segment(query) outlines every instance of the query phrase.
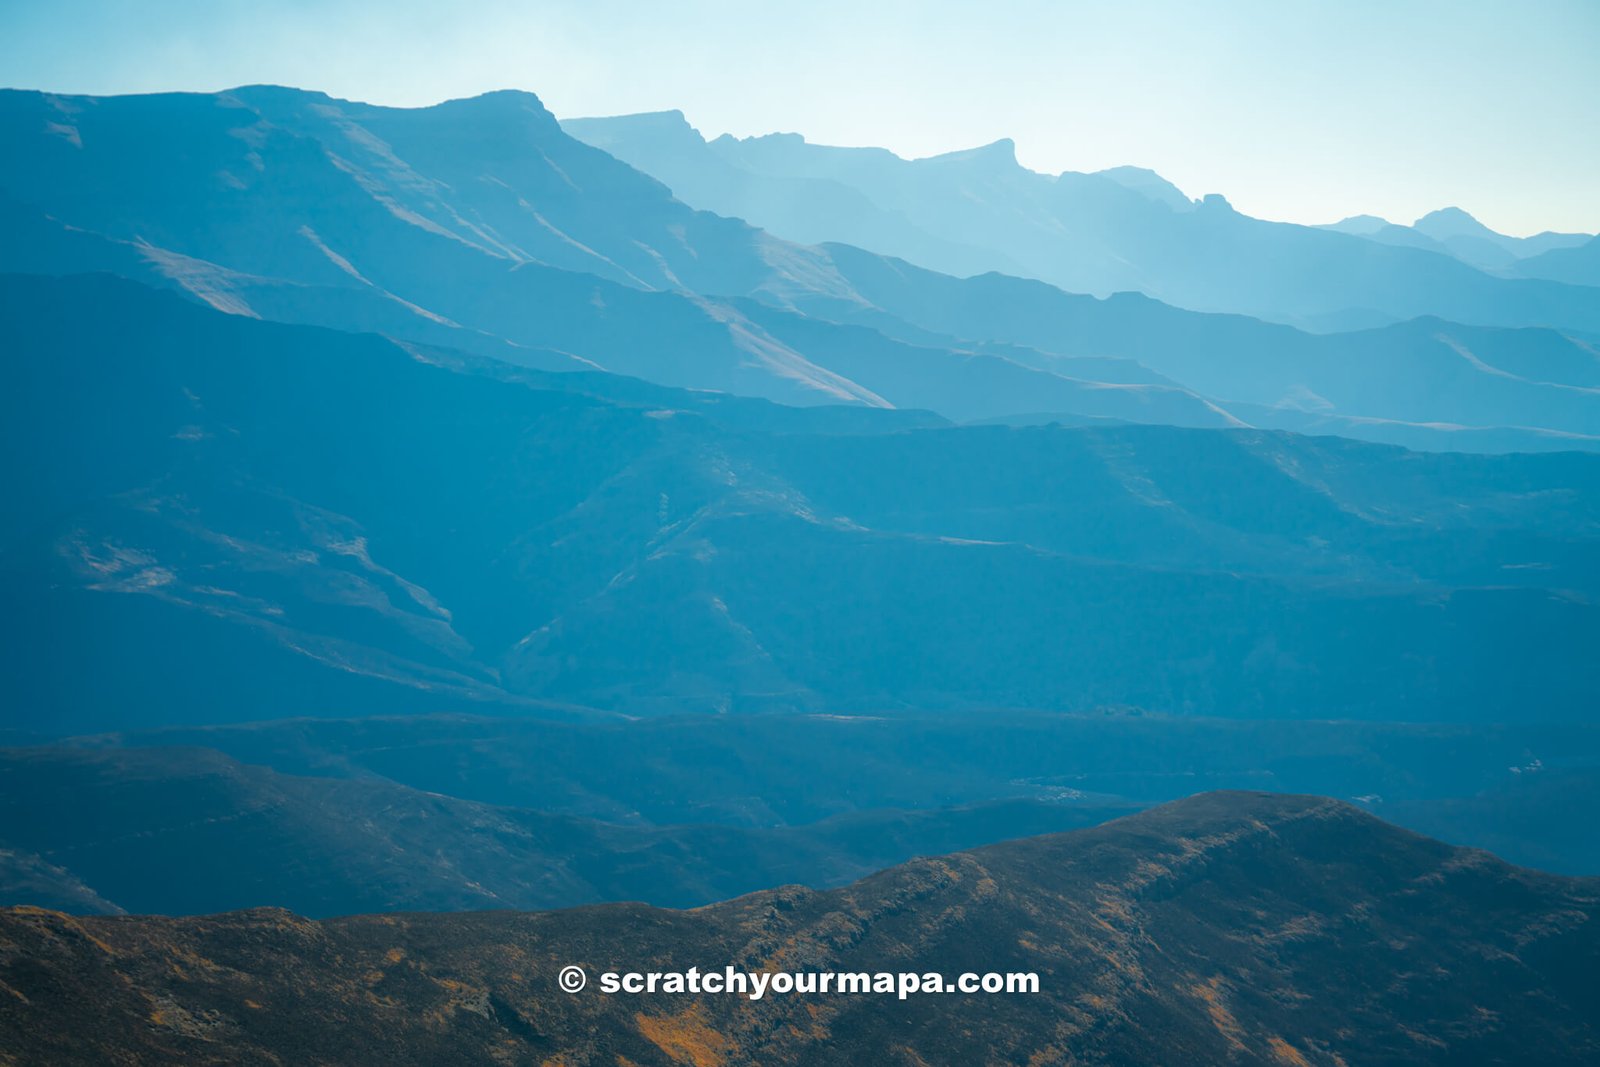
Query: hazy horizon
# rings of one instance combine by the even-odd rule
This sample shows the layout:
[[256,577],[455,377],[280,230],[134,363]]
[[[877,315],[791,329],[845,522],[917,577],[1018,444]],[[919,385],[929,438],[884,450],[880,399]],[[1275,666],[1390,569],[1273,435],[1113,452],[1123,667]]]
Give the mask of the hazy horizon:
[[1333,8],[1248,2],[1210,10],[1166,1],[1116,7],[1017,0],[976,15],[956,5],[813,5],[804,9],[698,0],[668,12],[614,4],[486,2],[446,9],[415,2],[169,3],[156,10],[124,0],[65,0],[0,14],[0,80],[17,88],[95,95],[158,91],[207,91],[267,81],[379,104],[421,105],[507,87],[535,92],[561,119],[681,109],[707,137],[797,131],[816,144],[883,147],[914,159],[1011,138],[1023,165],[1049,174],[1130,165],[1154,169],[1193,197],[1220,192],[1247,215],[1315,224],[1367,213],[1404,223],[1444,206],[1459,206],[1500,232],[1600,231],[1593,176],[1600,168],[1600,138],[1588,136],[1599,91],[1600,7],[1571,0],[1526,9],[1480,2],[1384,5],[1366,0]]

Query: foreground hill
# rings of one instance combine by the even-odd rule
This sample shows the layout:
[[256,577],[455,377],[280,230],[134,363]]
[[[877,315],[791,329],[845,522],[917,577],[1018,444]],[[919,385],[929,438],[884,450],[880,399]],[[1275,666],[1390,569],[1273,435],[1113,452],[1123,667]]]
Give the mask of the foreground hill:
[[0,280],[9,387],[0,397],[0,478],[11,507],[0,521],[0,578],[19,633],[0,652],[11,696],[3,723],[60,733],[313,714],[456,710],[472,705],[577,713],[575,706],[638,714],[713,710],[1140,706],[1188,714],[1500,721],[1531,705],[1548,721],[1587,716],[1600,695],[1600,664],[1586,653],[1600,642],[1600,457],[1424,455],[1335,439],[1151,427],[947,427],[916,413],[804,409],[655,388],[617,378],[522,371],[416,345],[230,316],[111,278]]
[[[548,1063],[602,1065],[1097,1063],[1282,1064],[1591,1063],[1600,1052],[1600,991],[1590,979],[1600,959],[1600,883],[1537,874],[1403,832],[1333,801],[1257,794],[1208,794],[1090,830],[1020,841],[893,868],[842,890],[774,889],[688,913],[621,904],[542,914],[390,915],[311,922],[274,910],[193,919],[75,918],[25,908],[0,915],[0,987],[14,1002],[0,1017],[0,1051],[18,1062],[216,1064],[324,1061],[354,1064]],[[722,970],[1038,974],[1038,994],[878,995],[603,995],[597,975],[607,971]],[[557,987],[556,972],[570,963],[589,969],[589,987],[574,995]]]

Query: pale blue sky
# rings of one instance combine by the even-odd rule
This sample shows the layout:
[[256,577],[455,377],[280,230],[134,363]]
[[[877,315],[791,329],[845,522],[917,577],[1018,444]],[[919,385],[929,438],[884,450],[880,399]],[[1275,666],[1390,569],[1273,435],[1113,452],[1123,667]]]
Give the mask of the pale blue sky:
[[362,0],[0,0],[0,85],[87,94],[223,87],[277,81],[373,102],[413,105],[505,87],[533,90],[561,117],[679,108],[707,135],[796,131],[822,143],[882,145],[914,157],[1013,137],[1022,163],[1043,171],[1092,170],[1125,163],[1153,167],[1193,196],[1222,191],[1241,210],[1269,218],[1318,223],[1365,211],[1405,222],[1432,208],[1455,203],[1507,233],[1600,227],[1600,0],[1371,0],[1204,3],[994,0],[984,3],[678,1],[673,3]]

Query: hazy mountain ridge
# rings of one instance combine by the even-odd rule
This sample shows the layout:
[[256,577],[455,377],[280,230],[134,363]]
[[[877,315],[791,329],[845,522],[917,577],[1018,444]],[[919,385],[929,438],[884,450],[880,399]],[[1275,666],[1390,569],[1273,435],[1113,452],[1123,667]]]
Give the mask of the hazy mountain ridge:
[[[851,402],[877,406],[926,407],[937,398],[961,418],[998,416],[1046,400],[1057,409],[1094,416],[1129,415],[1197,426],[1230,421],[1177,386],[1154,414],[1085,388],[1063,364],[1064,375],[1000,358],[897,344],[819,326],[806,332],[809,354],[784,345],[724,299],[681,291],[692,283],[713,294],[773,286],[849,294],[822,256],[776,242],[742,223],[687,210],[647,177],[561,134],[531,94],[505,94],[417,112],[336,105],[314,94],[262,89],[239,91],[285,127],[260,119],[276,140],[247,152],[236,126],[208,132],[176,123],[174,130],[240,171],[259,163],[285,189],[223,189],[231,198],[219,204],[197,194],[178,205],[165,200],[84,209],[107,171],[142,170],[159,186],[170,156],[186,154],[160,143],[99,166],[72,153],[56,167],[77,179],[58,184],[49,165],[21,176],[7,209],[21,238],[0,265],[27,272],[109,271],[176,288],[228,312],[383,333],[549,369],[606,369],[675,385],[717,389],[802,404]],[[411,172],[369,125],[450,175],[460,108],[492,129],[477,129],[475,161],[503,172],[457,183],[494,195],[457,197],[454,186]],[[551,222],[522,197],[537,197],[549,215],[600,247],[642,254],[634,229],[690,258],[676,267],[651,244],[644,258],[660,269],[618,270],[609,257],[561,230],[551,251]],[[131,117],[113,118],[112,129],[166,114],[167,98],[118,100]],[[257,114],[230,93],[216,100],[218,113],[236,125]],[[945,389],[928,371],[943,364],[952,377],[977,376],[978,390]],[[480,159],[488,144],[507,145],[508,161]],[[283,168],[259,160],[272,147],[292,157]],[[61,219],[47,219],[17,199],[54,206]],[[592,188],[566,188],[568,170],[589,178]],[[359,170],[337,153],[354,149],[370,168]],[[156,247],[144,234],[154,226],[174,248]],[[106,229],[103,238],[66,225],[66,220]],[[293,226],[309,253],[281,235]],[[204,172],[191,178],[202,185],[219,180]],[[544,205],[552,183],[564,194]],[[42,161],[58,146],[46,137]],[[13,104],[44,104],[25,96]]]
[[[1521,273],[1515,268],[1519,262],[1558,249],[1574,248],[1592,240],[1595,235],[1546,231],[1529,237],[1514,237],[1494,231],[1460,208],[1448,207],[1431,212],[1406,227],[1372,215],[1353,216],[1321,228],[1364,237],[1384,243],[1424,248],[1447,254],[1492,273]],[[1552,280],[1563,280],[1552,274]]]
[[[1056,356],[1089,357],[1113,353],[1132,358],[1170,380],[1183,382],[1226,408],[1237,405],[1246,422],[1299,430],[1307,415],[1328,416],[1347,436],[1392,433],[1410,447],[1451,449],[1467,427],[1491,425],[1547,427],[1544,446],[1570,448],[1592,445],[1600,352],[1584,339],[1553,330],[1470,327],[1425,318],[1368,331],[1316,335],[1239,316],[1202,315],[1175,309],[1136,294],[1119,294],[1105,301],[1063,292],[1048,285],[991,275],[958,280],[836,244],[825,249],[870,306],[866,309],[824,298],[795,298],[796,306],[812,316],[865,323],[897,337],[907,321],[942,336],[1024,346],[1020,361]],[[1517,440],[1521,449],[1542,435],[1524,433]]]
[[1546,278],[1576,284],[1600,286],[1600,236],[1578,246],[1554,249],[1520,261],[1514,269],[1523,276]]
[[[567,1063],[858,1063],[863,1049],[892,1062],[950,1064],[991,1061],[1141,1063],[1180,1054],[1190,1063],[1518,1063],[1535,1047],[1547,1062],[1587,1063],[1600,1047],[1600,1004],[1588,976],[1598,959],[1595,882],[1535,874],[1398,830],[1348,807],[1314,798],[1212,793],[1090,830],[1019,841],[895,867],[842,890],[777,889],[687,913],[620,905],[541,914],[395,915],[310,922],[276,910],[194,919],[73,918],[29,910],[0,913],[0,977],[25,1006],[0,1018],[0,1049],[61,1063],[96,1062],[113,1049],[134,1050],[152,1062],[269,1062],[309,1047],[347,1063],[446,1063],[562,1057]],[[747,971],[1035,971],[1039,994],[912,997],[707,996],[664,1001],[598,993],[598,971],[715,970],[727,965]],[[574,962],[590,970],[590,989],[571,995],[555,986],[556,971]]]
[[[692,206],[739,216],[790,239],[851,244],[960,277],[996,271],[1040,279],[1069,291],[1105,296],[1124,290],[1139,291],[1180,307],[1243,314],[1319,329],[1340,329],[1429,315],[1483,325],[1597,328],[1600,297],[1577,288],[1538,289],[1480,272],[1451,242],[1476,241],[1509,257],[1512,253],[1478,234],[1461,235],[1430,215],[1418,240],[1395,243],[1242,216],[1215,193],[1192,201],[1152,172],[1128,168],[1094,174],[1041,175],[1018,165],[1011,142],[910,161],[881,149],[814,146],[794,133],[705,141],[677,111],[663,114],[565,120],[563,128],[658,177]],[[1531,251],[1582,239],[1582,235],[1542,235],[1525,248]],[[850,192],[878,209],[866,214]]]
[[1532,699],[1558,720],[1583,713],[1600,683],[1582,655],[1596,625],[1594,456],[1436,456],[1252,431],[974,427],[908,431],[906,414],[860,411],[846,434],[835,411],[791,411],[789,432],[752,430],[761,402],[684,396],[603,376],[554,380],[358,336],[231,317],[112,279],[11,278],[0,289],[17,360],[5,408],[8,496],[19,504],[0,533],[9,596],[34,623],[5,649],[19,715],[69,731],[141,724],[270,718],[298,709],[456,710],[466,703],[555,713],[572,704],[637,713],[724,709],[1141,705],[1202,714],[1496,719]]
[[[11,92],[0,95],[0,141],[14,149],[0,165],[0,212],[15,240],[0,250],[0,269],[53,273],[105,270],[171,288],[231,313],[385,334],[546,369],[604,369],[678,386],[731,391],[795,404],[844,403],[933,408],[956,420],[1055,416],[1204,426],[1255,425],[1320,429],[1431,448],[1600,448],[1600,407],[1561,373],[1511,383],[1471,329],[1452,327],[1477,363],[1402,332],[1380,338],[1412,379],[1363,390],[1330,389],[1326,378],[1371,346],[1357,335],[1320,340],[1241,319],[1226,326],[1155,303],[1091,302],[998,274],[964,284],[850,249],[806,248],[678,203],[659,182],[567,136],[531,93],[502,93],[420,109],[378,108],[296,90],[250,86],[226,93],[97,99]],[[942,308],[956,283],[971,301],[1026,308],[1034,342],[983,318],[952,322]],[[1151,176],[1125,172],[1093,178],[1094,187],[1168,213]],[[1573,336],[1536,332],[1510,345],[1552,351],[1556,366],[1600,359]],[[1008,149],[1003,145],[939,162],[939,171],[1007,172]],[[1238,388],[1286,346],[1302,354],[1262,387]],[[1318,421],[1297,410],[1309,393]]]

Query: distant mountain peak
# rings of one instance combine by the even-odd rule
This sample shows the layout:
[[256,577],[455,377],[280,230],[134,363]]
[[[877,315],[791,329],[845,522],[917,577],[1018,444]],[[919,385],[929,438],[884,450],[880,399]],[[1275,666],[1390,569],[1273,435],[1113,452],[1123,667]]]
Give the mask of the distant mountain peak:
[[543,103],[537,94],[527,90],[508,88],[488,91],[464,99],[487,101],[531,103],[543,108]]
[[1496,237],[1500,236],[1463,209],[1452,205],[1429,213],[1416,220],[1412,228],[1436,239],[1460,236]]
[[1344,218],[1335,223],[1326,225],[1325,228],[1355,235],[1370,235],[1381,231],[1393,224],[1382,217],[1370,214],[1359,214]]
[[1010,138],[1001,138],[993,142],[974,148],[946,153],[928,157],[920,162],[939,163],[974,164],[997,168],[1006,167],[1020,167],[1016,157],[1014,140]]
[[487,92],[476,96],[444,101],[433,108],[424,108],[416,110],[461,114],[492,121],[525,123],[531,120],[535,125],[549,133],[559,133],[559,122],[536,94],[524,90],[504,89]]
[[[794,145],[804,145],[808,143],[804,135],[796,132],[784,132],[780,131],[748,137],[743,139],[748,142]],[[742,140],[730,134],[723,134],[718,140],[725,139],[735,141]]]
[[1107,179],[1181,212],[1191,210],[1194,205],[1180,189],[1152,169],[1124,165],[1095,172],[1094,176]]
[[664,144],[684,142],[698,146],[705,143],[705,138],[688,120],[681,110],[674,109],[603,118],[577,118],[561,120],[562,129],[572,135],[603,148],[634,139]]
[[[657,127],[669,129],[695,129],[688,121],[684,112],[678,109],[665,110],[639,113],[614,117],[607,120],[616,123],[628,123],[636,126]],[[578,118],[574,121],[584,121]]]

